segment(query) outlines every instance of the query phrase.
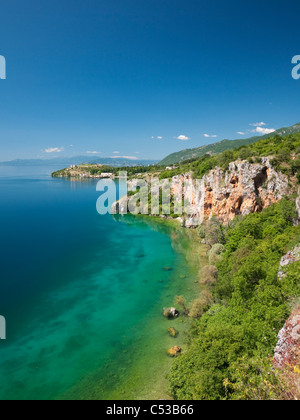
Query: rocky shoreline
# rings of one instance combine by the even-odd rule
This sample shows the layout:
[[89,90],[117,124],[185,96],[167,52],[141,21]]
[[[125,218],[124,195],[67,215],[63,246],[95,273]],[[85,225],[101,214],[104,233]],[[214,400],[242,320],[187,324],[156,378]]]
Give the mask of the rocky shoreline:
[[[190,215],[185,215],[171,216],[163,214],[157,215],[149,215],[167,219],[174,219],[181,223],[182,226],[188,228],[197,228],[204,220],[210,220],[214,215],[222,223],[227,224],[233,220],[237,215],[245,216],[251,213],[261,212],[265,208],[281,200],[285,196],[293,195],[297,190],[295,186],[290,182],[288,177],[282,173],[276,171],[270,162],[270,158],[261,158],[261,163],[250,163],[246,160],[238,160],[229,164],[229,168],[226,172],[220,168],[216,168],[210,171],[203,177],[201,189],[186,188],[182,197],[190,203]],[[189,173],[172,177],[171,194],[175,201],[177,197],[181,197],[180,192],[184,183],[193,182],[192,174]],[[131,197],[123,197],[113,205],[113,211],[120,214],[125,214],[128,210],[128,204]],[[294,221],[297,225],[300,221],[300,196],[296,202],[298,214],[298,219]],[[128,189],[134,192],[136,182],[134,181],[128,181]],[[150,184],[151,178],[145,180]]]

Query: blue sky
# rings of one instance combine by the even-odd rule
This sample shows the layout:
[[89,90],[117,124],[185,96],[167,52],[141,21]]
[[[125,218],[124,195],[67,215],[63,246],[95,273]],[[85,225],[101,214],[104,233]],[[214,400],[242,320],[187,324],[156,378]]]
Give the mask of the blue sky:
[[[0,80],[1,113],[0,118],[0,161],[9,159],[81,155],[87,152],[96,152],[103,157],[120,155],[140,158],[159,159],[172,152],[230,138],[250,137],[253,131],[280,128],[300,121],[300,81],[291,79],[292,57],[300,53],[299,17],[300,1],[214,0],[69,0],[35,1],[13,0],[2,3],[0,17],[0,55],[5,56],[7,63],[7,80]],[[251,125],[264,122],[259,127]]]

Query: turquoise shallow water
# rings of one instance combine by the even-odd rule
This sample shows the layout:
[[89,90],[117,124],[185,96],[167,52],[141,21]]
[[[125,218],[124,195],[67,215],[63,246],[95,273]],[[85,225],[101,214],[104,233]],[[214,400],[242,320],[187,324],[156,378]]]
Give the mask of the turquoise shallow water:
[[[197,263],[193,269],[188,267],[186,253],[189,242],[182,230],[149,220],[129,217],[121,220],[110,216],[99,216],[96,211],[96,185],[93,181],[81,183],[58,179],[52,180],[45,169],[15,173],[12,168],[0,168],[0,184],[1,204],[0,211],[1,245],[0,313],[7,319],[7,341],[0,341],[0,399],[57,399],[61,398],[104,399],[155,398],[166,397],[166,375],[170,362],[166,355],[166,349],[178,343],[167,334],[169,323],[161,315],[163,307],[171,305],[176,294],[194,295]],[[184,342],[184,325],[176,321],[182,332],[179,342]],[[163,267],[171,267],[173,271],[165,271]]]

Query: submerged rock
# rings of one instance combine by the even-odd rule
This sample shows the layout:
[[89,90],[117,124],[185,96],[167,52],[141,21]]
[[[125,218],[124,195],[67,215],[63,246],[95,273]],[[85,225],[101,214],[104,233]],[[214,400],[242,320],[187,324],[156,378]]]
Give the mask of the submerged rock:
[[164,308],[164,312],[163,313],[164,317],[169,318],[177,318],[179,316],[179,312],[175,308],[171,307],[173,308]]
[[176,357],[180,355],[182,350],[181,349],[179,346],[176,346],[172,348],[167,351],[167,354],[171,357]]
[[168,331],[171,337],[175,337],[179,334],[178,333],[175,329],[171,327],[171,328],[168,329]]

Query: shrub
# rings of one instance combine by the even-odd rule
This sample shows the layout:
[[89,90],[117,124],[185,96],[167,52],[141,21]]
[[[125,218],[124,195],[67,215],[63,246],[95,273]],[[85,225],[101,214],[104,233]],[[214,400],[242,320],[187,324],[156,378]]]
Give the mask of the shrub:
[[192,303],[191,309],[189,313],[189,316],[192,318],[197,319],[201,317],[204,313],[203,303],[201,299],[199,298],[197,299],[195,299]]
[[215,255],[219,255],[225,252],[225,250],[226,250],[224,245],[218,243],[213,245],[210,251],[210,253],[214,253]]
[[216,265],[221,259],[222,258],[221,253],[222,255],[225,251],[225,249],[224,245],[217,243],[218,244],[214,244],[208,254],[210,264],[212,265]]
[[214,244],[221,243],[225,243],[225,229],[223,225],[218,221],[217,217],[214,216],[210,221],[206,223],[205,228],[205,233],[206,243],[209,245],[213,246]]
[[205,285],[211,285],[215,283],[217,279],[218,271],[218,270],[215,266],[211,265],[206,265],[208,266],[204,266],[199,275],[200,277],[200,284]]
[[178,305],[181,309],[183,314],[186,315],[189,313],[188,307],[187,306],[187,302],[183,295],[179,296],[176,296],[175,299],[174,303],[176,307]]
[[205,239],[206,235],[204,226],[202,225],[200,225],[197,230],[198,235],[200,238],[201,239]]
[[211,293],[207,290],[203,290],[201,294],[200,298],[194,300],[190,311],[189,314],[190,317],[196,319],[200,318],[209,308],[212,305],[213,301],[213,297]]

